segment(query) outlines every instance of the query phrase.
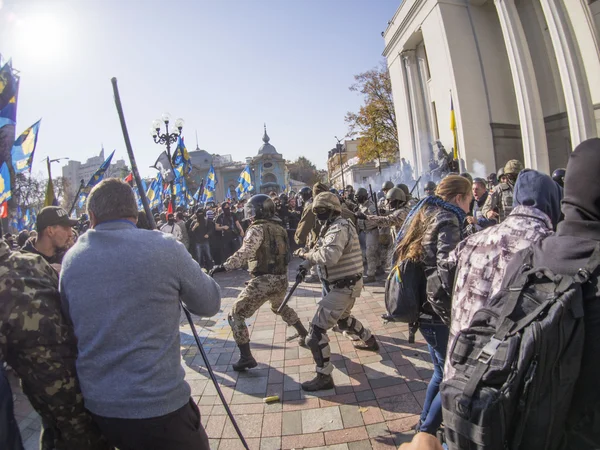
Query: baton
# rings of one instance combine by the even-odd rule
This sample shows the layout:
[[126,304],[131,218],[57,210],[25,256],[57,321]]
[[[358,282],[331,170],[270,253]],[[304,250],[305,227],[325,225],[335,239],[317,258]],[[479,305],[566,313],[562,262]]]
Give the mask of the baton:
[[[136,183],[138,187],[138,191],[151,228],[156,230],[156,224],[150,209],[146,194],[142,186],[141,180],[131,145],[127,129],[118,89],[117,80],[114,76],[111,80],[114,94],[116,107],[118,112],[125,143]],[[214,384],[217,392],[232,423],[245,449],[249,450],[249,447],[226,401],[201,343],[190,313],[180,300],[180,304],[186,316],[189,323],[197,345],[205,364],[210,377]]]
[[413,192],[416,187],[417,187],[420,180],[422,176],[419,176],[419,177],[416,181],[413,187],[409,193],[409,195],[412,195]]
[[301,284],[304,279],[306,272],[306,270],[299,270],[296,276],[296,280],[294,284],[288,293],[279,307],[277,311],[278,315],[280,313],[287,304],[297,287]]
[[372,188],[370,183],[369,185],[369,189],[372,201],[374,202],[377,216],[379,216],[380,215],[379,210],[377,203],[377,200],[373,193]]

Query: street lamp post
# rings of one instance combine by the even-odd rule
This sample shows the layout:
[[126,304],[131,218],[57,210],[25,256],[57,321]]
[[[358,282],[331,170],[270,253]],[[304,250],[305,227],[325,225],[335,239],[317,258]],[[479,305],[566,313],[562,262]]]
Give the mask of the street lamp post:
[[[171,118],[168,113],[164,113],[161,118],[153,121],[152,123],[151,134],[155,143],[161,145],[166,145],[166,149],[170,164],[172,165],[171,144],[175,143],[181,134],[184,123],[183,119],[180,118],[175,121],[175,130],[170,133],[169,130],[169,125]],[[172,179],[169,183],[170,187],[170,203],[173,210],[174,210],[174,197],[173,190],[174,182]],[[161,120],[165,127],[165,132],[161,134]]]
[[343,170],[342,149],[343,147],[341,143],[341,140],[336,137],[338,136],[334,136],[337,141],[336,148],[337,151],[339,156],[340,166],[341,176],[342,186],[342,190],[345,190],[345,186]]

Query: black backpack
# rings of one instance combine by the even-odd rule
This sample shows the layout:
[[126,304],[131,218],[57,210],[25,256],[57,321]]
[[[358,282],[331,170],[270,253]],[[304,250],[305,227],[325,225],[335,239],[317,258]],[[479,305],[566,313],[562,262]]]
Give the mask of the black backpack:
[[557,275],[545,268],[532,268],[533,252],[531,248],[516,255],[521,260],[522,268],[483,308],[476,312],[468,328],[458,332],[446,358],[455,370],[455,374],[440,387],[446,443],[450,450],[546,450],[558,448],[563,434],[575,384],[578,378],[584,342],[583,303],[582,286],[597,272],[600,261],[600,243],[585,267],[574,276]]
[[409,260],[403,260],[391,270],[386,282],[385,291],[385,302],[387,314],[382,317],[384,320],[412,324],[409,342],[414,342],[414,332],[415,326],[418,322],[422,304],[425,300],[426,280],[422,264]]

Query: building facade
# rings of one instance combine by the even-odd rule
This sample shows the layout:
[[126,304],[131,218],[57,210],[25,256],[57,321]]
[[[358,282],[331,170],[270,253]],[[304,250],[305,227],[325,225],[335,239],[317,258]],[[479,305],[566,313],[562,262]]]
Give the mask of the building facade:
[[439,140],[448,149],[453,148],[453,134],[450,128],[451,101],[455,113],[458,138],[458,153],[462,169],[484,175],[502,167],[507,160],[515,158],[524,162],[525,166],[548,173],[555,168],[565,166],[569,153],[583,140],[598,136],[600,123],[600,0],[403,0],[383,35],[385,42],[384,52],[391,77],[400,141],[400,156],[410,160],[417,174],[427,171],[433,155],[435,141]]
[[[82,179],[85,185],[98,169],[105,161],[105,154],[103,148],[99,155],[88,159],[84,163],[73,160],[69,160],[67,165],[62,167],[62,177],[68,180],[68,185],[71,195],[75,195],[79,188]],[[111,161],[110,167],[105,174],[105,178],[114,177],[124,177],[122,173],[127,167],[125,161],[121,159],[116,161]]]

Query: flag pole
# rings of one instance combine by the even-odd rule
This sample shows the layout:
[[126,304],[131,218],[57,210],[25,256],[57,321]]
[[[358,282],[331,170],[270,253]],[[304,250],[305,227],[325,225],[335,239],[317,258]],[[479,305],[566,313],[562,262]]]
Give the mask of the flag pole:
[[146,196],[133,152],[126,124],[123,110],[120,98],[116,77],[111,78],[113,89],[115,103],[119,117],[125,143],[131,166],[131,169],[135,179],[138,190],[147,218],[148,222],[152,229],[156,229],[156,223],[152,214],[147,197]]
[[77,201],[82,190],[85,186],[84,185],[84,181],[82,178],[80,181],[80,185],[76,194],[73,201],[68,213],[69,217],[70,217],[75,207]]

